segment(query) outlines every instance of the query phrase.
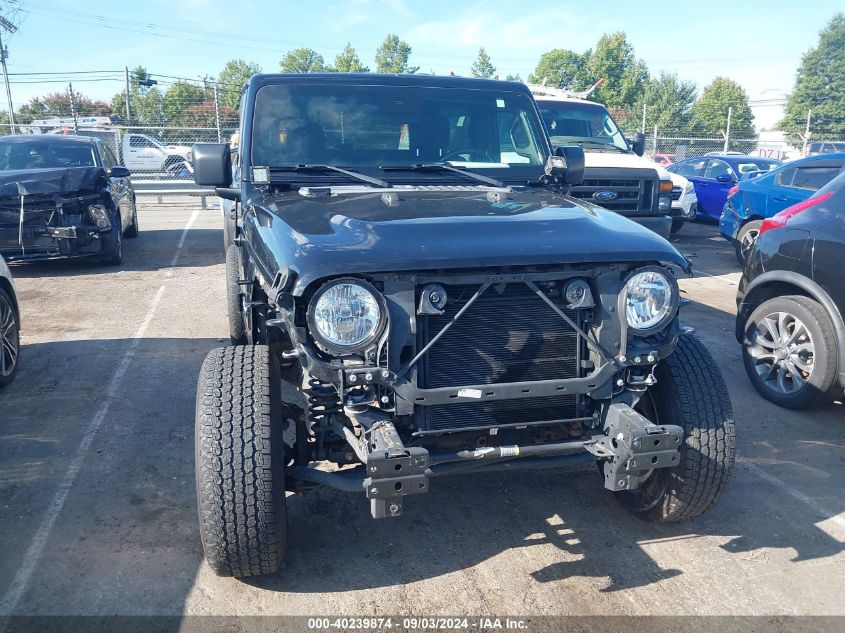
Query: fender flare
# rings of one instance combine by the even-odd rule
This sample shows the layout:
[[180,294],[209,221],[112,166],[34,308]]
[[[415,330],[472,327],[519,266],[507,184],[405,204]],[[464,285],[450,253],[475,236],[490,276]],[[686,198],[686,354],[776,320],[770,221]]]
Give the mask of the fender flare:
[[815,281],[803,275],[790,271],[774,270],[762,274],[754,279],[745,290],[738,308],[736,323],[736,338],[742,344],[744,326],[748,316],[757,304],[751,304],[747,300],[756,290],[773,283],[785,283],[801,289],[811,298],[820,303],[832,320],[838,355],[837,370],[839,374],[840,384],[845,388],[845,321],[839,308],[827,292]]

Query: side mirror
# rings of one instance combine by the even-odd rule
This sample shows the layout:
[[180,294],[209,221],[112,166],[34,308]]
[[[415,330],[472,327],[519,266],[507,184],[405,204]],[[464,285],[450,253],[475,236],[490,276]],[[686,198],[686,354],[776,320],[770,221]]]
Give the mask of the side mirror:
[[643,156],[645,149],[645,135],[641,132],[637,132],[633,139],[629,139],[632,151],[639,156]]
[[204,186],[223,187],[229,187],[232,182],[232,170],[230,149],[227,143],[195,143],[192,148],[194,172],[194,180],[196,184]]
[[131,173],[129,169],[123,166],[114,166],[107,170],[107,174],[111,177],[118,178],[125,178],[130,177]]
[[731,176],[726,174],[721,174],[716,177],[716,181],[723,183],[736,183],[735,179]]
[[584,152],[581,146],[574,145],[572,146],[561,146],[555,147],[553,153],[547,161],[545,170],[546,174],[568,185],[577,185],[583,183],[585,161]]

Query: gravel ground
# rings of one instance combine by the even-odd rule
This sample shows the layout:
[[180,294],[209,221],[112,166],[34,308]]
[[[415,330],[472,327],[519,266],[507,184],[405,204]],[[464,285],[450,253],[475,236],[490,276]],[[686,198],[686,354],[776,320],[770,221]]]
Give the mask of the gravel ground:
[[207,351],[227,341],[220,211],[185,199],[180,204],[158,205],[146,201],[140,210],[141,237],[125,242],[125,264],[114,269],[79,260],[14,267],[23,314],[23,365],[15,383],[0,394],[0,615],[362,614],[507,614],[512,616],[622,614],[845,615],[845,493],[845,417],[842,402],[807,413],[788,412],[762,401],[747,383],[733,331],[738,271],[732,250],[712,225],[687,225],[675,242],[693,260],[700,276],[681,283],[691,303],[682,314],[711,350],[724,372],[736,411],[739,458],[730,490],[711,514],[683,525],[655,526],[641,522],[621,509],[590,467],[574,471],[491,474],[438,480],[429,494],[408,499],[402,518],[373,522],[364,499],[329,490],[289,499],[290,555],[285,569],[275,576],[248,583],[215,577],[204,564],[197,532],[193,466],[193,413],[197,371]]

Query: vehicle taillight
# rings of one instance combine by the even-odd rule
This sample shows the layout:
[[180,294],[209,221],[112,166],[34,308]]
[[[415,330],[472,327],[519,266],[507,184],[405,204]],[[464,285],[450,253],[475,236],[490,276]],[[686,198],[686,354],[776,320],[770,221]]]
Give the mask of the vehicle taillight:
[[816,196],[791,206],[783,210],[772,217],[764,220],[759,230],[759,236],[771,229],[783,227],[795,216],[812,207],[823,202],[832,196],[834,192],[827,192],[827,193]]
[[729,198],[731,197],[739,191],[739,187],[736,185],[729,189],[727,196]]

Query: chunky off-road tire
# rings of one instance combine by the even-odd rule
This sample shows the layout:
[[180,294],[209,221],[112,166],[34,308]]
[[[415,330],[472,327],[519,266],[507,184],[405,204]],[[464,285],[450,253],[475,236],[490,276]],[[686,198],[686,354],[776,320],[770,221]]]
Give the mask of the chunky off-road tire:
[[675,424],[684,428],[685,440],[680,449],[680,463],[674,469],[656,469],[639,490],[616,493],[618,497],[627,508],[642,518],[654,522],[673,522],[693,519],[708,511],[722,495],[730,479],[735,459],[735,429],[732,406],[724,380],[713,358],[698,339],[690,335],[683,335],[674,353],[659,364],[656,370],[657,383],[644,396],[642,409],[655,423]]
[[0,286],[0,387],[4,387],[12,382],[18,370],[20,358],[20,326],[14,301],[11,296],[4,288]]
[[680,218],[674,218],[671,225],[670,234],[673,235],[677,234],[683,227],[685,223],[685,220]]
[[137,238],[139,233],[139,227],[137,215],[137,208],[135,200],[132,200],[130,204],[131,206],[131,215],[130,213],[131,220],[129,225],[124,233],[124,237],[129,238]]
[[737,233],[734,244],[737,260],[740,266],[744,267],[747,259],[759,234],[760,228],[762,225],[762,220],[752,220],[743,225]]
[[101,237],[102,246],[101,257],[104,264],[110,266],[116,266],[122,264],[123,254],[123,248],[122,241],[123,233],[119,216],[114,215],[118,217],[113,218],[113,225],[110,231]]
[[235,345],[247,343],[246,328],[242,307],[242,301],[239,282],[240,278],[239,253],[237,245],[230,243],[226,250],[226,287],[227,305],[231,342]]
[[[829,402],[842,393],[838,377],[834,327],[826,311],[819,303],[805,296],[795,295],[772,298],[760,305],[750,314],[743,331],[743,362],[750,381],[757,391],[766,399],[782,407],[793,409],[805,409]],[[777,334],[782,334],[788,344],[778,346],[773,343]],[[777,358],[781,351],[786,356],[782,359]],[[779,364],[774,368],[770,365],[776,360]],[[796,379],[792,374],[800,371]],[[803,325],[803,331],[797,324]]]
[[274,573],[285,557],[287,531],[284,480],[284,459],[278,370],[272,360],[267,346],[236,346],[214,349],[208,354],[201,368],[197,389],[195,450],[197,497],[201,538],[206,560],[215,573],[222,576],[246,577]]

